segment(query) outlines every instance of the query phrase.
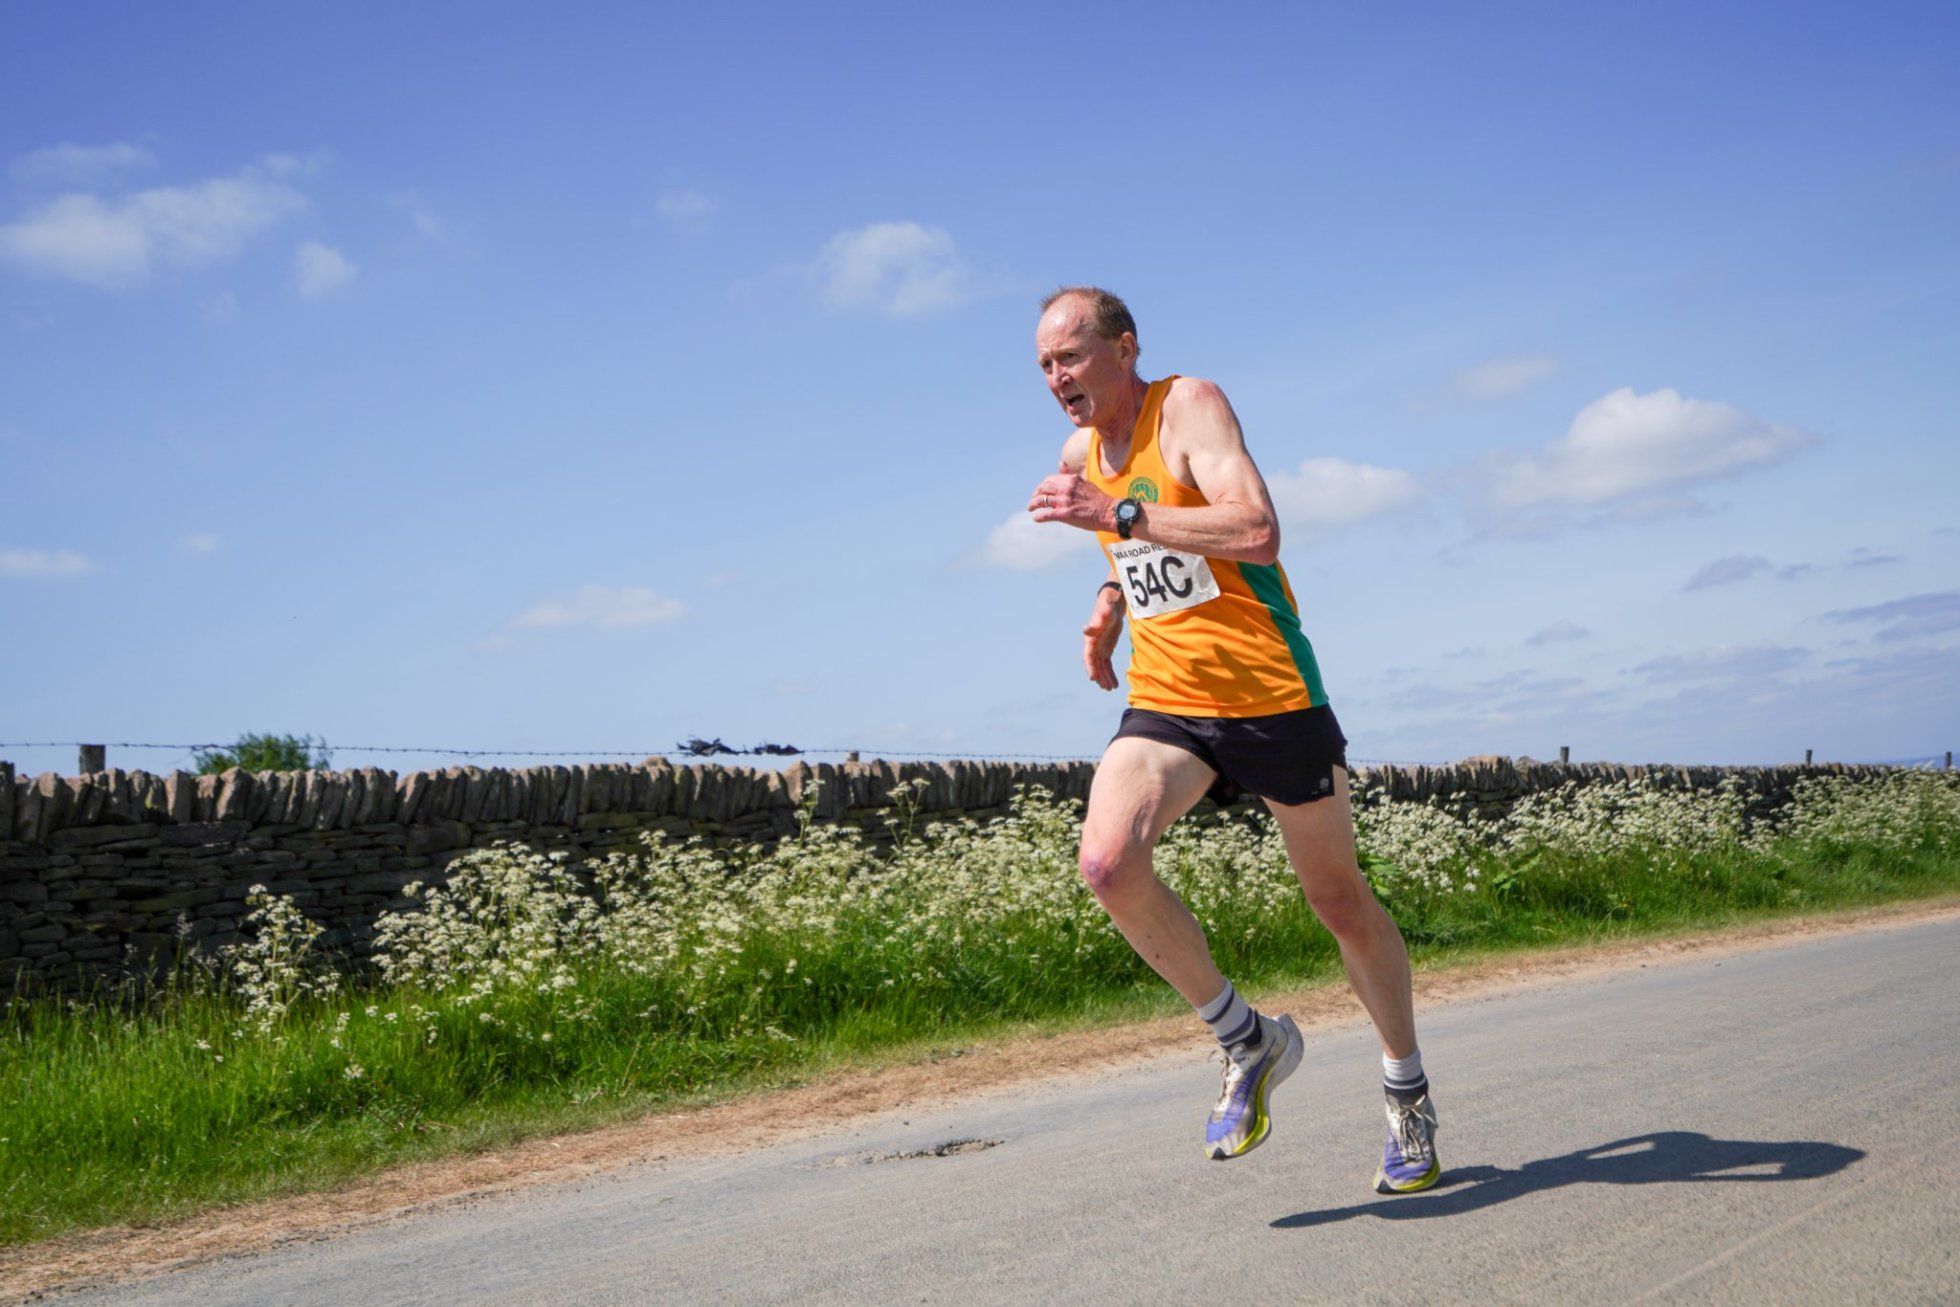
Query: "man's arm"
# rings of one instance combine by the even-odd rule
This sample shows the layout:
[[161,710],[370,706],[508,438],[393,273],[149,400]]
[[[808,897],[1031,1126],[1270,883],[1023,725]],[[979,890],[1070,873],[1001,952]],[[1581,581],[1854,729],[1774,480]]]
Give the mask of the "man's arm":
[[[1261,564],[1274,563],[1279,553],[1279,528],[1266,485],[1246,449],[1241,428],[1223,392],[1212,382],[1184,377],[1166,395],[1159,436],[1160,447],[1171,472],[1203,492],[1210,502],[1206,507],[1178,508],[1147,504],[1131,538],[1217,558]],[[1065,448],[1062,469],[1039,483],[1028,505],[1036,522],[1060,521],[1087,530],[1115,531],[1114,500],[1081,477],[1087,451],[1087,433],[1077,433],[1083,442],[1082,461],[1072,465],[1068,456],[1076,443],[1074,437]]]
[[1083,657],[1085,669],[1090,679],[1106,691],[1118,688],[1119,681],[1113,665],[1114,650],[1120,638],[1126,612],[1126,602],[1120,589],[1106,584],[1098,590],[1090,619],[1083,629],[1084,640]]
[[[1105,691],[1119,689],[1120,682],[1114,667],[1113,656],[1122,632],[1127,609],[1120,587],[1105,585],[1097,590],[1090,617],[1084,627],[1083,664],[1089,678]],[[1089,431],[1077,430],[1065,443],[1060,462],[1061,470],[1079,475],[1085,471],[1091,445]]]

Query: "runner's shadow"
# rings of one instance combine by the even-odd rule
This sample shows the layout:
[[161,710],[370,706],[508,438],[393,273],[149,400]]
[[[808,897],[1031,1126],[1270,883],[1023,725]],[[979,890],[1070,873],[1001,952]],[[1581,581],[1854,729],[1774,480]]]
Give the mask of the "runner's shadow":
[[1766,1142],[1719,1140],[1695,1132],[1667,1131],[1634,1137],[1556,1157],[1529,1162],[1514,1171],[1485,1165],[1447,1170],[1435,1188],[1417,1195],[1387,1196],[1363,1205],[1299,1213],[1272,1221],[1272,1227],[1286,1229],[1318,1226],[1362,1216],[1396,1220],[1451,1216],[1481,1209],[1526,1195],[1576,1184],[1733,1183],[1813,1179],[1835,1173],[1866,1156],[1861,1150],[1820,1142]]

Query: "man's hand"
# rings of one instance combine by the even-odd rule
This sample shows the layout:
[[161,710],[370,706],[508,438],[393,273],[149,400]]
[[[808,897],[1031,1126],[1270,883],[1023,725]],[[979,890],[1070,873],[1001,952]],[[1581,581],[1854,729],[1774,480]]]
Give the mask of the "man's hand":
[[1060,522],[1086,530],[1114,531],[1114,500],[1086,480],[1081,474],[1064,464],[1060,470],[1044,479],[1031,494],[1028,509],[1037,523]]
[[1119,590],[1106,587],[1099,589],[1090,620],[1083,629],[1084,640],[1083,659],[1089,678],[1106,691],[1118,688],[1118,679],[1113,666],[1112,655],[1121,634],[1126,604]]

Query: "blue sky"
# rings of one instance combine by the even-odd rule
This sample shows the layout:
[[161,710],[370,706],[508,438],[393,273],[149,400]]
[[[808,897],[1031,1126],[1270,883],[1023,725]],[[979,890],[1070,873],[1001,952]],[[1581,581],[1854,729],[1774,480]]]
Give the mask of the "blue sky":
[[[1037,298],[1057,283],[1101,282],[1127,297],[1139,319],[1145,373],[1209,376],[1231,396],[1283,514],[1283,557],[1356,758],[1437,761],[1478,753],[1697,763],[1921,758],[1960,743],[1960,83],[1960,12],[1948,4],[1233,6],[937,6],[21,5],[0,19],[0,633],[0,741],[207,742],[257,730],[326,736],[338,765],[452,765],[452,756],[369,753],[353,745],[645,755],[695,735],[885,754],[1095,756],[1121,707],[1082,675],[1078,631],[1103,569],[1087,538],[1019,512],[1068,433],[1033,364]],[[73,769],[72,747],[0,748],[24,772]],[[184,754],[112,749],[112,764],[169,770]]]

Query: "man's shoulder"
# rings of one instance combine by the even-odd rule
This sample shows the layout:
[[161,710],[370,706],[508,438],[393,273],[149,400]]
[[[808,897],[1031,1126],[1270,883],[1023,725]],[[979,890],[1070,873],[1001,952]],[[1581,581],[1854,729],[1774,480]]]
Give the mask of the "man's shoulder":
[[1061,456],[1062,465],[1076,471],[1080,471],[1086,467],[1091,443],[1091,432],[1086,429],[1077,429],[1071,433],[1065,442]]
[[1162,401],[1162,420],[1166,430],[1178,444],[1188,448],[1191,441],[1208,443],[1216,439],[1235,439],[1238,429],[1236,416],[1222,389],[1216,383],[1203,378],[1179,376],[1173,379]]
[[1212,406],[1230,407],[1223,391],[1216,383],[1204,378],[1178,375],[1171,378],[1163,402],[1165,412],[1199,410]]

